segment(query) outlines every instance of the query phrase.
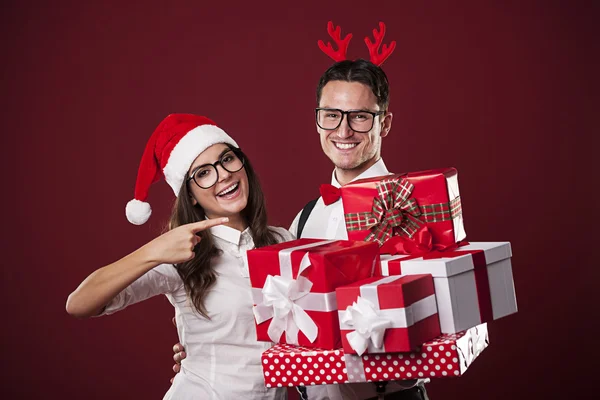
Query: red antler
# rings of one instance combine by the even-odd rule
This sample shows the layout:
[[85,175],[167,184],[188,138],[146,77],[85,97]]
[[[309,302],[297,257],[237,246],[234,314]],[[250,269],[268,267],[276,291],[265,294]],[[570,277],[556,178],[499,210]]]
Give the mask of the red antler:
[[334,27],[333,22],[329,20],[327,28],[328,33],[337,45],[339,50],[335,51],[330,42],[328,42],[326,47],[322,40],[319,40],[318,43],[319,48],[327,55],[337,62],[341,61],[346,60],[346,54],[348,47],[350,39],[352,38],[352,34],[347,34],[343,40],[341,38],[341,30],[340,26]]
[[378,52],[383,40],[385,33],[385,25],[383,22],[379,22],[379,32],[377,29],[373,29],[373,34],[375,41],[373,45],[368,37],[369,36],[365,37],[365,42],[369,50],[370,55],[370,59],[372,63],[378,66],[382,65],[385,60],[389,57],[394,50],[396,45],[396,41],[392,41],[388,47],[385,43],[383,46],[381,54]]

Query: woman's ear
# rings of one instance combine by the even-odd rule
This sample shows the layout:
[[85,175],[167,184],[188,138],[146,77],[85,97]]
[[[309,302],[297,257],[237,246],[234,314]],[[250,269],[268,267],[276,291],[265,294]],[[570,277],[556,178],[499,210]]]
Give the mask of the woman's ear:
[[195,198],[192,193],[189,193],[190,199],[192,203],[193,206],[196,206],[198,203],[196,199]]

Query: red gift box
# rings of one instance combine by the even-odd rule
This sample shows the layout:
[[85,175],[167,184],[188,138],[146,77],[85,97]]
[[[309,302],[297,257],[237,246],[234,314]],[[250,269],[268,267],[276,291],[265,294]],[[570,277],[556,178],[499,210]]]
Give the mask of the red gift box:
[[361,356],[344,353],[343,349],[332,350],[312,349],[304,347],[282,344],[276,345],[262,354],[263,373],[266,387],[284,387],[361,382],[369,382],[403,380],[411,380],[421,378],[438,378],[462,376],[477,357],[489,344],[487,328],[486,323],[455,334],[446,334],[424,344],[419,351],[404,353],[365,354]]
[[423,232],[428,231],[431,236],[431,243],[440,247],[447,247],[465,238],[457,175],[457,169],[448,168],[419,172],[388,175],[354,181],[340,188],[349,240],[376,241],[381,245],[394,236],[399,236],[414,240],[423,240]]
[[483,323],[492,321],[517,312],[517,305],[511,263],[511,247],[509,242],[473,242],[449,251],[433,252],[421,256],[415,255],[381,255],[381,275],[387,276],[398,275],[431,274],[433,279],[441,329],[442,333],[455,333]]
[[297,344],[309,347],[330,348],[341,348],[341,341],[335,293],[335,288],[372,276],[379,264],[379,249],[375,243],[340,240],[300,239],[248,251],[247,255],[252,292],[255,305],[253,309],[257,326],[257,340]]
[[413,275],[411,276],[392,276],[384,278],[371,278],[338,288],[336,292],[343,350],[347,354],[405,352],[417,349],[423,343],[441,335],[432,275]]

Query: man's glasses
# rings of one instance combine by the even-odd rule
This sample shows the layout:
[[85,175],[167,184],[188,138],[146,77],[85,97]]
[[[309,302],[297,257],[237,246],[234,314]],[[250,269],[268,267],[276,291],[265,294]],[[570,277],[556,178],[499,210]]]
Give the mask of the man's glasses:
[[359,133],[367,133],[373,128],[375,116],[385,114],[385,111],[372,112],[365,110],[358,110],[344,111],[339,109],[323,108],[316,108],[316,123],[321,129],[328,130],[336,130],[340,125],[345,115],[347,115],[347,119],[350,129]]
[[219,165],[228,172],[233,173],[237,172],[243,168],[245,162],[241,154],[237,154],[233,149],[223,154],[219,160],[212,164],[205,164],[200,166],[193,170],[191,176],[188,177],[187,182],[193,180],[200,188],[207,189],[213,186],[218,182],[219,176],[217,165]]

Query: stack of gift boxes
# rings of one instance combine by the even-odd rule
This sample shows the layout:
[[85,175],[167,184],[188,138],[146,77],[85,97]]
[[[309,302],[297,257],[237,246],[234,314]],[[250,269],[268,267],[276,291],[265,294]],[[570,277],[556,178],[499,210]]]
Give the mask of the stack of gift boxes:
[[392,175],[355,181],[340,188],[349,240],[301,239],[248,251],[248,262],[252,287],[258,340],[277,343],[262,356],[265,386],[272,387],[368,382],[461,376],[488,344],[487,323],[517,311],[511,265],[511,248],[508,242],[466,242],[456,169],[447,169]]

